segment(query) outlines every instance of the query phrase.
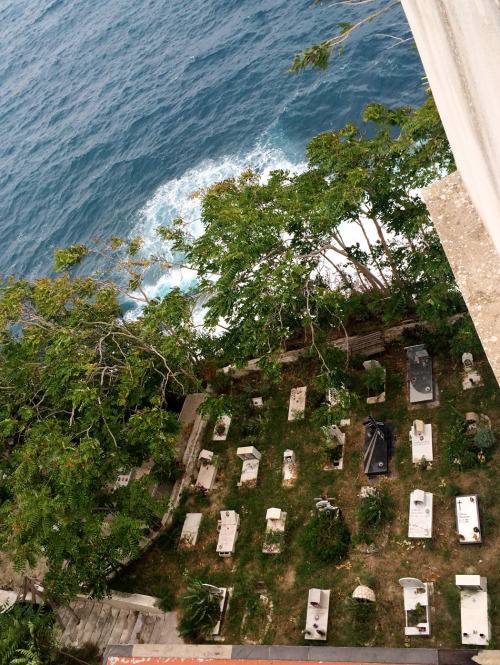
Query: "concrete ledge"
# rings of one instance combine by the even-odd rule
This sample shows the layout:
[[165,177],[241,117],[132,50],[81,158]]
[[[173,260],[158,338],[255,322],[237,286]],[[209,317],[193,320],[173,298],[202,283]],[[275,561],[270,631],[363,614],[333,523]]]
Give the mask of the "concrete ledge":
[[[114,591],[111,597],[105,598],[99,601],[101,604],[121,609],[142,612],[154,615],[160,615],[164,616],[166,613],[153,605],[158,599],[150,596],[139,594],[133,594]],[[88,597],[84,595],[78,595],[76,600],[88,600]]]
[[497,380],[500,384],[500,258],[465,188],[459,173],[455,172],[421,191],[463,297],[482,343],[486,355]]

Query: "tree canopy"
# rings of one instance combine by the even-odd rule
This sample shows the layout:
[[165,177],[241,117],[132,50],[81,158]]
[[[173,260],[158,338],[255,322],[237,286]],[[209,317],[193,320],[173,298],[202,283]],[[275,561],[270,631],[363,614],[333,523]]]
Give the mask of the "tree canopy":
[[[162,300],[148,301],[139,320],[127,322],[122,315],[118,298],[120,289],[105,278],[71,278],[67,273],[59,277],[30,281],[9,279],[0,291],[0,439],[3,449],[0,462],[2,504],[0,508],[0,542],[2,549],[12,553],[18,570],[44,559],[49,569],[43,581],[47,591],[58,600],[66,600],[82,590],[98,597],[106,593],[108,572],[126,558],[137,554],[146,533],[158,523],[158,516],[165,511],[168,500],[154,498],[149,491],[155,479],[147,476],[114,489],[120,470],[139,466],[153,458],[165,478],[174,464],[179,427],[177,414],[169,410],[169,400],[198,386],[195,333],[190,320],[190,306],[176,289]],[[59,265],[73,261],[78,254],[73,249],[58,254]],[[122,264],[132,257],[128,245]]]
[[364,128],[349,124],[339,130],[318,135],[308,146],[308,168],[299,175],[275,170],[266,183],[251,170],[217,184],[201,193],[204,231],[200,237],[192,238],[180,219],[175,229],[159,229],[165,238],[174,240],[174,248],[185,253],[185,263],[197,271],[201,291],[211,293],[205,305],[207,327],[214,329],[222,322],[225,330],[219,340],[228,360],[239,364],[256,355],[277,353],[297,330],[304,329],[311,342],[324,321],[344,321],[349,300],[357,293],[368,295],[374,311],[391,321],[407,309],[439,317],[451,312],[459,297],[450,268],[424,205],[416,190],[454,168],[453,158],[433,100],[430,96],[422,107],[390,109],[372,102],[363,113]]

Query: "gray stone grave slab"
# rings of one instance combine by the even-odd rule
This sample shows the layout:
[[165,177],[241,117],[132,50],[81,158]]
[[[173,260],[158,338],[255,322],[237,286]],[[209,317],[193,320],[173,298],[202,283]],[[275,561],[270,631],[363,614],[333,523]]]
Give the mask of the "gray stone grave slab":
[[197,541],[202,518],[202,513],[187,513],[182,530],[179,543],[179,547],[189,548],[195,546]]
[[305,414],[307,386],[303,387],[293,388],[291,391],[289,404],[288,421],[292,421],[304,418]]

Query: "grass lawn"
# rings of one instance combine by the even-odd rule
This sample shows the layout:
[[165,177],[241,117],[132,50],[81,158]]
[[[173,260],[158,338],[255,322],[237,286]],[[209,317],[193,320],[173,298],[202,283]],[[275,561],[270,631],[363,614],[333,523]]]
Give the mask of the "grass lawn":
[[[461,648],[459,595],[454,574],[478,573],[488,578],[494,646],[498,648],[500,581],[497,559],[500,543],[500,477],[497,471],[500,455],[496,448],[487,466],[463,473],[449,466],[443,455],[442,434],[458,414],[473,411],[489,415],[494,431],[500,432],[500,392],[486,360],[477,364],[486,385],[463,393],[460,370],[449,357],[434,357],[434,375],[439,387],[440,407],[409,410],[405,385],[406,357],[402,345],[394,344],[379,360],[387,370],[387,402],[368,407],[359,368],[351,371],[354,391],[362,395],[350,413],[351,424],[347,429],[343,471],[324,471],[326,459],[320,430],[311,422],[310,415],[324,400],[324,393],[308,388],[305,420],[287,422],[288,403],[291,387],[310,385],[319,370],[315,362],[305,358],[285,367],[281,383],[275,387],[262,386],[258,377],[247,377],[225,388],[242,403],[241,413],[232,422],[226,442],[212,442],[213,422],[208,423],[203,446],[220,457],[218,485],[206,498],[191,493],[184,497],[173,524],[139,560],[129,565],[113,582],[113,589],[159,596],[171,592],[174,608],[190,577],[215,585],[234,587],[222,632],[225,643],[306,644],[303,634],[308,591],[312,586],[331,590],[328,640],[318,644],[339,646],[430,647]],[[391,464],[391,477],[379,481],[395,501],[394,516],[389,525],[369,531],[379,552],[364,554],[356,543],[359,529],[356,516],[361,485],[369,485],[362,468],[363,418],[368,415],[395,423],[396,447]],[[353,538],[348,558],[336,565],[321,562],[304,542],[305,527],[315,512],[314,498],[324,494],[335,497]],[[403,592],[397,580],[404,575],[435,583],[431,599],[431,637],[404,638]],[[480,493],[483,545],[460,546],[455,529],[454,498],[457,493]],[[434,492],[433,539],[412,542],[407,539],[409,493],[416,488]],[[434,464],[424,471],[413,466],[408,433],[414,418],[434,424]],[[225,560],[216,554],[217,524],[222,508],[239,512],[241,527],[234,557]],[[265,511],[274,506],[288,513],[285,545],[282,554],[266,555],[261,552],[266,530]],[[254,445],[262,454],[256,488],[237,488],[242,462],[236,456],[237,446]],[[197,547],[191,550],[176,549],[186,511],[204,513]],[[367,615],[360,618],[349,599],[357,584],[366,584],[374,590],[378,601]],[[281,487],[283,453],[288,447],[295,451],[298,468],[298,479],[292,488]],[[263,394],[265,407],[252,411],[249,398]]]

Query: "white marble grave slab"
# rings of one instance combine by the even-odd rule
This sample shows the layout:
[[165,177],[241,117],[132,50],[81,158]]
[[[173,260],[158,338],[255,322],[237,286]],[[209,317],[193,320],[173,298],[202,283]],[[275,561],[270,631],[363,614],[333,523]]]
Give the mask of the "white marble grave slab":
[[297,465],[294,451],[288,449],[284,453],[283,470],[283,474],[282,487],[289,487],[293,486],[296,480],[297,476]]
[[[231,417],[227,415],[222,415],[217,421],[214,428],[213,439],[215,441],[226,441],[228,432],[231,421]],[[218,431],[221,426],[224,426],[224,431],[219,434]]]
[[478,544],[482,542],[480,523],[479,510],[478,495],[457,496],[455,500],[456,506],[456,512],[457,532],[459,536],[459,540],[460,544]]
[[304,639],[309,640],[320,640],[325,641],[327,637],[327,633],[329,612],[330,590],[310,589],[308,597],[306,624],[306,629]]
[[425,492],[421,490],[414,490],[410,495],[409,521],[408,538],[432,538],[433,505],[433,494],[429,492]]
[[267,510],[266,517],[267,522],[266,525],[266,539],[261,552],[268,554],[279,554],[282,550],[282,542],[273,542],[272,533],[284,533],[286,524],[287,513],[277,508],[271,508]]
[[188,548],[189,547],[195,547],[198,537],[199,530],[202,518],[202,513],[187,513],[182,530],[180,538],[179,546]]
[[[415,578],[401,578],[399,582],[403,588],[404,594],[404,607],[406,619],[405,624],[405,636],[430,635],[429,583],[423,583],[419,580]],[[425,614],[424,620],[416,623],[412,620],[412,613],[415,611],[420,611]]]
[[221,511],[221,519],[218,524],[219,536],[217,546],[217,553],[221,556],[226,557],[230,556],[234,553],[240,521],[239,515],[234,511],[231,510],[227,511]]
[[215,482],[217,472],[217,468],[213,465],[209,464],[202,464],[200,467],[197,479],[197,484],[209,490],[213,489]]
[[412,443],[412,455],[413,463],[417,464],[421,461],[423,457],[429,462],[433,461],[432,427],[432,424],[424,424],[423,431],[415,431],[415,427],[413,425],[409,433],[410,439]]
[[460,588],[461,604],[461,622],[462,644],[467,645],[477,645],[486,646],[489,644],[491,633],[491,627],[489,619],[489,600],[487,590],[487,579],[478,575],[456,575],[456,585]]
[[307,386],[303,387],[293,388],[291,391],[289,404],[288,421],[291,421],[299,419],[303,419],[305,415],[306,399]]

